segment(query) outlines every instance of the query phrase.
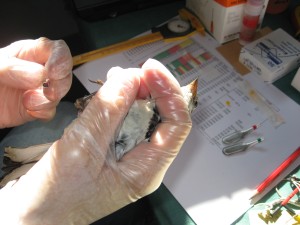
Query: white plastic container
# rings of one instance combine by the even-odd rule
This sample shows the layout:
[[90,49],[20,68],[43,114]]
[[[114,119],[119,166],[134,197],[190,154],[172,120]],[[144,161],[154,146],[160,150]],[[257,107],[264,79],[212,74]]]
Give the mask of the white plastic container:
[[278,27],[278,29],[248,44],[244,46],[241,50],[239,57],[239,61],[244,65],[250,70],[256,73],[266,82],[271,83],[275,81],[288,73],[296,68],[300,66],[300,42],[298,41],[282,29]]

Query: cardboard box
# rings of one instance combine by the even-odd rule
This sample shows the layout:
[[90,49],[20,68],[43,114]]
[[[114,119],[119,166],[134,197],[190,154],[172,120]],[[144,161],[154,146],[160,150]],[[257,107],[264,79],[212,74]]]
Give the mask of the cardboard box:
[[246,66],[249,70],[254,71],[266,82],[273,82],[299,66],[300,62],[300,42],[299,42],[283,30],[280,28],[258,39],[251,43],[244,46],[241,50],[239,58],[239,61]]
[[[186,7],[197,15],[204,25],[208,32],[221,44],[238,38],[241,27],[245,4],[248,0],[186,0]],[[259,23],[261,24],[264,16],[267,4],[269,0],[265,0],[264,7],[261,13]]]

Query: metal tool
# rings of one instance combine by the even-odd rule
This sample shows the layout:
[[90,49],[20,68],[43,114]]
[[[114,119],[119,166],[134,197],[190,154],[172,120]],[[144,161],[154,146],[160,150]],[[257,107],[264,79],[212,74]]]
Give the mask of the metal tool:
[[226,155],[230,155],[236,153],[245,151],[251,147],[257,144],[262,142],[264,139],[265,138],[261,137],[253,141],[245,143],[240,143],[224,147],[223,149],[223,153]]
[[257,129],[260,126],[258,125],[254,125],[252,126],[248,129],[244,130],[240,130],[226,136],[222,139],[222,142],[225,144],[232,144],[237,142],[243,139],[244,138],[253,131]]

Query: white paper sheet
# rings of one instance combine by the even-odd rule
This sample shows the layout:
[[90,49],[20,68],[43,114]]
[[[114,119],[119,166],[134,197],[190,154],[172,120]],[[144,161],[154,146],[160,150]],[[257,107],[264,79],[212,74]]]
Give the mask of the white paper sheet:
[[[168,43],[158,42],[87,63],[76,69],[74,73],[87,89],[92,92],[98,89],[97,85],[91,83],[87,80],[105,79],[107,71],[113,66],[120,66],[126,68],[139,66],[150,57],[158,59],[168,67],[181,84],[187,83],[195,77],[199,77],[199,105],[193,116],[193,129],[179,154],[165,176],[164,183],[179,202],[197,224],[230,224],[251,206],[249,199],[257,185],[262,181],[300,145],[300,117],[300,106],[272,85],[263,83],[255,74],[250,74],[243,78],[236,73],[232,68],[215,50],[216,42],[208,35],[204,37],[196,35],[185,42]],[[222,152],[224,145],[221,140],[223,136],[237,129],[245,129],[256,123],[260,124],[259,128],[244,140],[248,141],[264,136],[265,141],[242,153],[226,157]],[[246,89],[242,87],[247,83],[261,97],[263,104],[251,100]],[[285,173],[278,177],[277,182],[286,174],[299,165],[300,158],[289,167]],[[276,184],[275,181],[272,186],[268,187],[265,192]],[[279,116],[274,121],[273,115]]]

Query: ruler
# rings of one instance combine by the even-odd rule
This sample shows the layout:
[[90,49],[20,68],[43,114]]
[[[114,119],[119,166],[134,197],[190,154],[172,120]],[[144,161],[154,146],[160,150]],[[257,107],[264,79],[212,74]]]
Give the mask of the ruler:
[[[144,45],[158,41],[164,40],[171,41],[175,41],[185,38],[193,33],[192,30],[190,33],[183,36],[179,36],[174,34],[174,37],[169,37],[166,39],[163,35],[159,30],[153,33],[138,37],[121,42],[102,48],[95,50],[73,57],[73,66],[75,66],[97,59],[116,53],[127,50]],[[203,26],[197,17],[189,11],[184,8],[179,10],[179,14],[180,18],[184,20],[189,21],[193,30],[198,32],[203,35],[205,35],[205,31]]]
[[139,37],[122,42],[118,43],[102,48],[95,50],[76,56],[73,57],[73,66],[74,66],[94,60],[100,58],[119,52],[131,49],[140,46],[155,42],[161,40],[165,39],[164,38],[159,32],[155,33]]

